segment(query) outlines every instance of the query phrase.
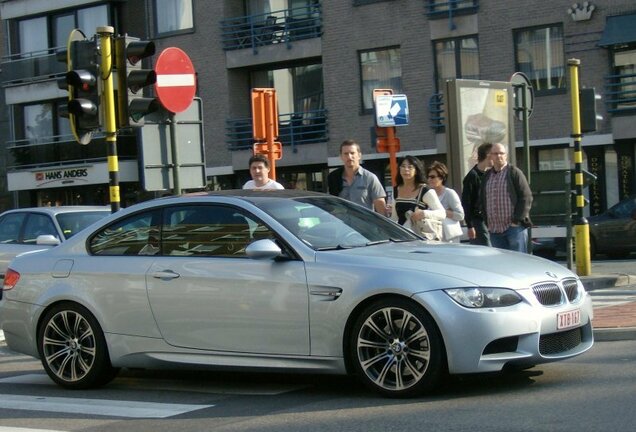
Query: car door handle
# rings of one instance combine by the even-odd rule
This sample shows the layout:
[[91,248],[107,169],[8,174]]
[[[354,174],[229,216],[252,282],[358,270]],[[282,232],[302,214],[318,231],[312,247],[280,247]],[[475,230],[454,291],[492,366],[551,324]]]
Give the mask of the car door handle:
[[177,273],[173,271],[169,270],[166,270],[162,271],[157,271],[152,273],[152,277],[159,279],[166,280],[174,279],[179,277],[181,276]]

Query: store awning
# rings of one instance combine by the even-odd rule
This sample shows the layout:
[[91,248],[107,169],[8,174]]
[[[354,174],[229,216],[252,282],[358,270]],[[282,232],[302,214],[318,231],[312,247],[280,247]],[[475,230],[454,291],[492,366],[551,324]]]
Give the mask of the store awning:
[[632,44],[636,44],[636,13],[625,15],[607,17],[606,25],[602,36],[598,44],[600,47],[607,47],[617,45]]

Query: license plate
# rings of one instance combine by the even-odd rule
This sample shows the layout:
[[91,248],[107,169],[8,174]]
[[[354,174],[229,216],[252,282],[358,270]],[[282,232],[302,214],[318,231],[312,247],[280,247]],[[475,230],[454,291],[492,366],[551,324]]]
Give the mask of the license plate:
[[580,309],[573,310],[564,312],[557,314],[557,329],[562,330],[560,329],[565,329],[578,326],[580,323],[581,318]]

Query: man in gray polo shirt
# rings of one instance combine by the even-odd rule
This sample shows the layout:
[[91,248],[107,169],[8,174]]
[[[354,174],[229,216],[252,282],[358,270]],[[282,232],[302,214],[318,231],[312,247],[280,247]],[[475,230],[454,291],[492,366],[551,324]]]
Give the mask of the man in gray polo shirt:
[[330,193],[366,207],[384,215],[391,210],[387,207],[385,199],[386,194],[382,185],[376,175],[360,166],[361,156],[361,152],[359,144],[352,140],[345,140],[340,147],[340,157],[344,165],[342,169],[338,169],[330,173],[328,181]]

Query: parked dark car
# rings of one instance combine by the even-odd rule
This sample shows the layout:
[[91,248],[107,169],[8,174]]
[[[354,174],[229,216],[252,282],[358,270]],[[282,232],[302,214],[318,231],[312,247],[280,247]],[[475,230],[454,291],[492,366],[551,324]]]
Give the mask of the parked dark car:
[[621,258],[625,257],[636,250],[636,195],[632,195],[618,203],[603,213],[588,218],[590,234],[590,240],[591,256],[594,257],[598,254],[605,254],[613,258]]

